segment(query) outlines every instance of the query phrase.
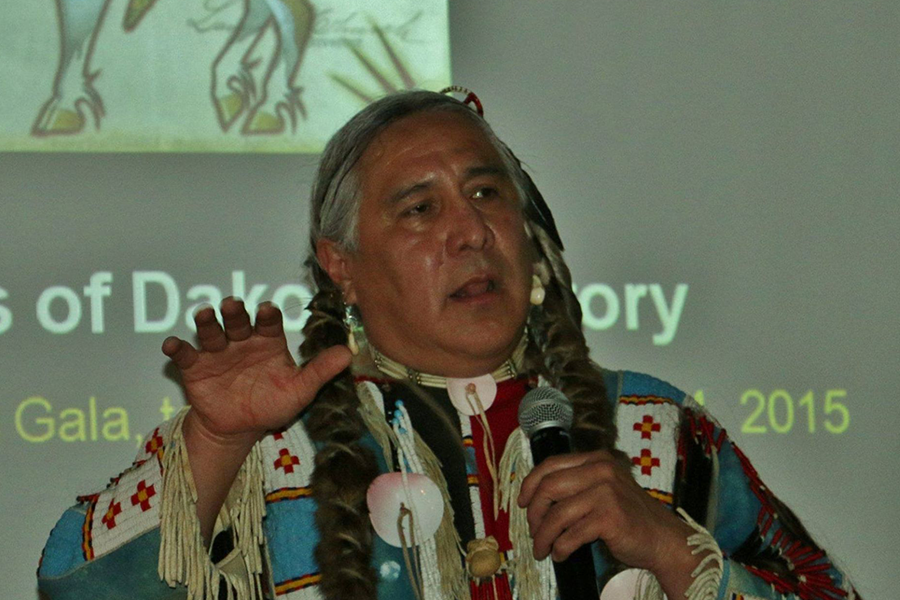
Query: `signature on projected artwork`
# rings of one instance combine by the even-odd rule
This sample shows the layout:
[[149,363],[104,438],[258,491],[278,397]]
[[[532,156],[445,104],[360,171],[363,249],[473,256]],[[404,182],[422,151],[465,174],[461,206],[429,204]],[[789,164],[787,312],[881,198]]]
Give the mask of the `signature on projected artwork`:
[[[189,23],[196,31],[185,28],[185,35],[226,27],[230,30],[227,40],[212,63],[210,87],[212,110],[222,131],[227,132],[241,120],[240,132],[244,135],[277,134],[296,131],[299,118],[306,119],[307,111],[301,97],[303,89],[296,80],[313,32],[318,11],[309,0],[226,0],[216,7],[206,2],[207,19]],[[98,130],[106,113],[104,100],[95,83],[100,72],[91,63],[100,30],[112,0],[56,0],[60,53],[51,95],[42,105],[32,126],[33,136],[70,135],[83,132],[91,119]],[[368,19],[368,32],[376,34],[390,66],[381,68],[348,37],[340,40],[384,93],[415,87],[415,82],[382,27]],[[126,33],[135,30],[158,0],[129,0],[122,25]],[[371,102],[378,94],[364,91],[363,86],[340,74],[330,73],[330,78],[363,102]],[[243,5],[240,19],[233,25],[214,22],[217,15],[237,4]],[[260,57],[257,52],[260,39],[268,32],[275,34],[271,57]],[[320,13],[326,22],[331,11],[326,8]],[[398,78],[403,83],[399,86],[389,80]],[[349,18],[355,20],[359,15],[355,13]],[[322,22],[331,30],[333,24]]]

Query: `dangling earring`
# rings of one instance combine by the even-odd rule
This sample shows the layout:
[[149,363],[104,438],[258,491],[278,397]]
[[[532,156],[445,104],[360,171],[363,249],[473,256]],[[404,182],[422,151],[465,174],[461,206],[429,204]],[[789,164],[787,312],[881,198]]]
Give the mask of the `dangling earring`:
[[346,304],[344,310],[344,324],[347,330],[347,346],[353,355],[355,356],[359,354],[359,346],[356,338],[355,331],[359,326],[358,320],[353,311],[353,305]]
[[545,289],[541,280],[537,274],[534,274],[532,281],[532,288],[530,296],[530,301],[532,305],[539,306],[542,304],[545,298]]

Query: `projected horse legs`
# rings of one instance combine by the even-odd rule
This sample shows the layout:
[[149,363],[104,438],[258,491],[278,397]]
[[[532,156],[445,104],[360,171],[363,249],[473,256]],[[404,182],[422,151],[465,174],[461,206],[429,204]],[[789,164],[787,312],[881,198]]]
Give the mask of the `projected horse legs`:
[[257,92],[252,73],[258,62],[250,56],[271,16],[262,0],[244,0],[244,14],[212,65],[211,89],[213,102],[221,128],[225,131],[256,102]]
[[[313,28],[314,9],[308,0],[242,0],[243,15],[213,63],[211,89],[213,104],[221,130],[228,131],[240,117],[245,119],[241,132],[245,134],[277,134],[296,129],[298,116],[307,116],[300,98],[301,88],[294,84]],[[105,113],[102,98],[92,84],[100,71],[91,71],[91,57],[111,0],[56,0],[60,53],[51,96],[43,104],[32,126],[32,135],[39,136],[81,133],[91,115],[97,129]],[[137,26],[157,0],[129,0],[122,28],[129,32]],[[267,32],[266,43],[260,42]]]
[[308,0],[266,0],[273,17],[272,23],[277,35],[277,43],[274,55],[266,71],[262,86],[263,93],[258,104],[254,106],[245,123],[243,130],[244,134],[275,134],[284,132],[289,120],[292,132],[296,130],[298,114],[305,118],[307,113],[300,98],[301,88],[295,85],[295,81],[312,31],[314,11]]
[[[220,125],[226,132],[246,111],[247,115],[241,131],[246,134],[274,134],[284,132],[288,119],[295,130],[298,113],[305,117],[305,110],[299,98],[300,90],[294,83],[312,30],[313,9],[307,0],[245,0],[245,13],[226,44],[212,65],[212,96]],[[262,37],[271,29],[275,36],[274,48],[269,59],[258,56]],[[261,65],[263,69],[261,76],[256,73]]]
[[102,24],[110,0],[56,0],[60,46],[60,56],[51,96],[42,106],[32,127],[32,134],[39,136],[61,134],[76,134],[83,130],[87,120],[86,113],[90,113],[97,128],[104,113],[102,99],[92,84],[98,73],[91,71],[90,62],[97,36]]

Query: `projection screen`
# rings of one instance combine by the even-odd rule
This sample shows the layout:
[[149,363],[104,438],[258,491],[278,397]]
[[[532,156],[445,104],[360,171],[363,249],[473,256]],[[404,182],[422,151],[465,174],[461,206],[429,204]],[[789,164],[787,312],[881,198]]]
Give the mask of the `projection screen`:
[[704,403],[751,459],[770,488],[791,507],[852,578],[864,598],[889,598],[900,583],[892,545],[900,537],[899,412],[893,405],[900,385],[898,153],[900,89],[897,4],[888,0],[866,3],[707,3],[476,1],[295,2],[290,17],[262,11],[278,2],[102,2],[92,26],[83,2],[6,2],[0,12],[0,191],[0,437],[6,597],[33,600],[40,549],[56,520],[77,495],[98,491],[131,461],[145,434],[184,404],[180,389],[168,375],[160,346],[166,335],[190,336],[193,308],[233,293],[251,305],[272,299],[285,309],[291,347],[296,349],[310,291],[301,266],[307,250],[307,198],[319,151],[336,126],[371,99],[393,89],[464,84],[481,96],[487,120],[524,161],[556,215],[585,315],[583,326],[595,360],[606,368],[644,371],[677,385]]

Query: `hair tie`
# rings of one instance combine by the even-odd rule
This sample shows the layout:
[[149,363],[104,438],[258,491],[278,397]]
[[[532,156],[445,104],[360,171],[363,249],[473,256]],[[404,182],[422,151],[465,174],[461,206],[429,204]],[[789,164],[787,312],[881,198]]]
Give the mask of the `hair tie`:
[[465,94],[465,98],[461,101],[465,105],[473,104],[475,110],[479,116],[484,117],[484,112],[482,103],[476,94],[467,88],[457,85],[452,85],[440,90],[439,94],[447,94],[458,93]]

